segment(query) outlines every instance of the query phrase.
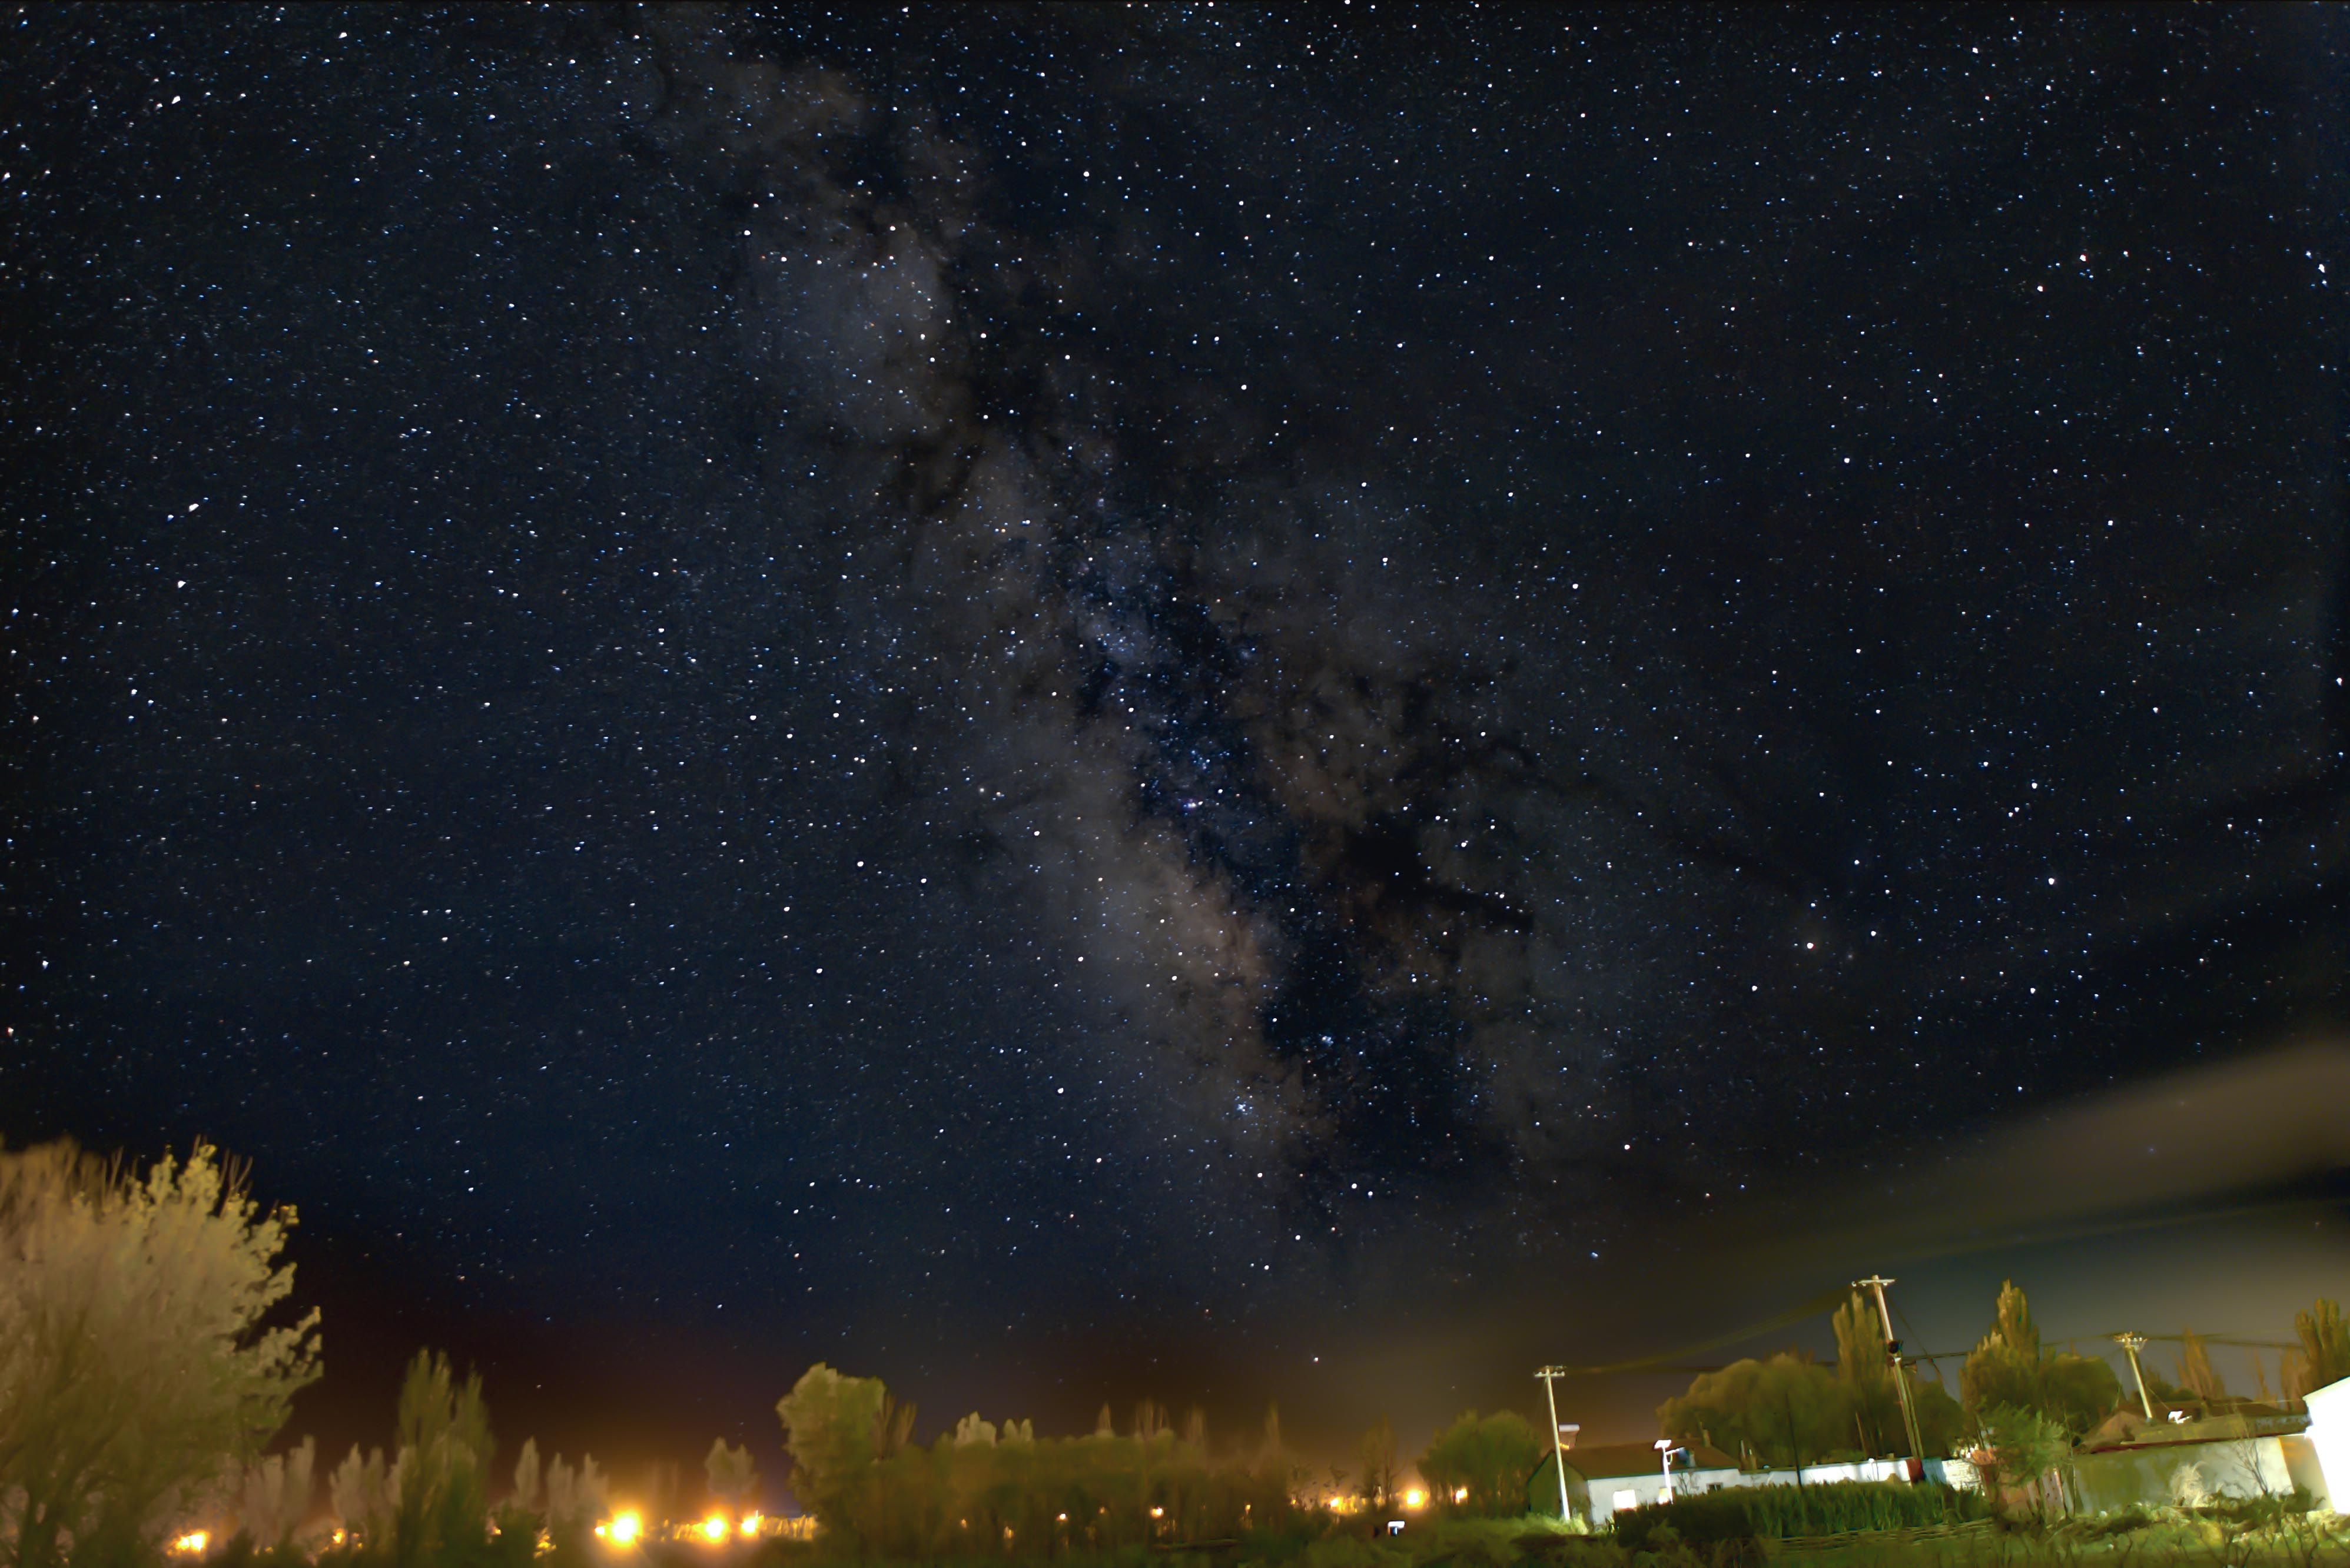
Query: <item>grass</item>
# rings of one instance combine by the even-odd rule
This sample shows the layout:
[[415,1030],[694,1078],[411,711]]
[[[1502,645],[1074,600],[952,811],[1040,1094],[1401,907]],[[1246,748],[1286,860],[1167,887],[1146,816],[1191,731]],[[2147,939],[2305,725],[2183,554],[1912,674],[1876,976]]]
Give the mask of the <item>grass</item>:
[[[1881,1531],[1774,1541],[1684,1542],[1669,1529],[1654,1529],[1636,1550],[1609,1532],[1581,1534],[1547,1517],[1419,1522],[1399,1538],[1347,1531],[1252,1539],[1209,1550],[1129,1547],[1104,1553],[1069,1552],[1049,1557],[942,1559],[937,1568],[2350,1568],[2350,1518],[2248,1504],[2192,1511],[2140,1508],[2049,1523],[1979,1521],[1918,1531]],[[757,1568],[837,1568],[848,1560],[809,1544],[778,1543],[759,1554]],[[871,1559],[865,1568],[914,1568]]]

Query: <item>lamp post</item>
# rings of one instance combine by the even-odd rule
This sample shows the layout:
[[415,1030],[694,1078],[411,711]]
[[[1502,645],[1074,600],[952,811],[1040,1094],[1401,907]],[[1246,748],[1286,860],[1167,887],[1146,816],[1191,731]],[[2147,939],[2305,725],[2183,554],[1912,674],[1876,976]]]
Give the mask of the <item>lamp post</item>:
[[1853,1282],[1855,1288],[1868,1288],[1873,1293],[1904,1419],[1910,1454],[1922,1469],[1925,1458],[1908,1376],[1899,1355],[1899,1343],[1893,1332],[1884,1288],[1898,1282],[1877,1275],[1864,1280]]
[[2133,1371],[2144,1414],[2149,1422],[2153,1419],[2150,1399],[2137,1355],[2147,1343],[2145,1336],[2126,1331],[2112,1336],[2124,1349]]
[[1663,1482],[1663,1501],[1669,1502],[1675,1498],[1670,1469],[1670,1456],[1676,1446],[1671,1438],[1661,1438],[1654,1441],[1654,1446],[1659,1453]]
[[1553,1365],[1539,1369],[1535,1376],[1544,1382],[1553,1438],[1562,1525],[1567,1523],[1571,1518],[1564,1470],[1564,1449],[1555,1401],[1555,1379],[1565,1375],[1565,1368]]

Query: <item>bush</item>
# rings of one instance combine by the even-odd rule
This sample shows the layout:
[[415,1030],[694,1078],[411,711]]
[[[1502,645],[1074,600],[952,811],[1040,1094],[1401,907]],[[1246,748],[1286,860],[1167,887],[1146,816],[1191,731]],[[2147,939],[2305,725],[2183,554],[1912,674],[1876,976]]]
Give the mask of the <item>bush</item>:
[[1963,1522],[1987,1516],[1981,1494],[1939,1486],[1884,1482],[1841,1482],[1824,1485],[1725,1488],[1619,1512],[1612,1520],[1618,1542],[1628,1551],[1641,1551],[1655,1530],[1669,1524],[1679,1540],[1695,1544],[1929,1527]]

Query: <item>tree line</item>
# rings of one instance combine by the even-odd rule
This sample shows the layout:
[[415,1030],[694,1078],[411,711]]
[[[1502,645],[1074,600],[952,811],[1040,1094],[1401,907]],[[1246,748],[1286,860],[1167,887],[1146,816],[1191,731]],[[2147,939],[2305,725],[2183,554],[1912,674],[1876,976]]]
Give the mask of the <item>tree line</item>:
[[[353,1449],[324,1479],[329,1514],[314,1520],[319,1459],[310,1441],[269,1455],[296,1393],[319,1376],[318,1314],[289,1312],[291,1209],[259,1210],[239,1168],[205,1144],[140,1169],[58,1144],[0,1154],[0,1568],[146,1568],[172,1531],[199,1515],[221,1522],[237,1567],[519,1568],[583,1564],[610,1508],[607,1480],[591,1456],[574,1463],[524,1442],[510,1470],[493,1474],[496,1449],[480,1379],[421,1352],[402,1380],[390,1450]],[[1254,1438],[1211,1451],[1201,1411],[1176,1422],[1147,1399],[1121,1432],[1105,1406],[1091,1434],[1040,1438],[1027,1421],[965,1417],[926,1446],[913,1441],[915,1410],[880,1383],[817,1364],[776,1405],[796,1495],[834,1549],[882,1557],[1047,1556],[1358,1529],[1396,1511],[1404,1473],[1391,1421],[1376,1422],[1345,1464],[1315,1472],[1284,1445],[1276,1408]],[[1960,1374],[1959,1397],[1894,1360],[1858,1295],[1835,1313],[1835,1367],[1793,1350],[1703,1374],[1658,1411],[1665,1436],[1721,1448],[1756,1469],[1904,1450],[1898,1378],[1906,1378],[1929,1455],[1969,1448],[2010,1474],[2035,1475],[2126,1406],[2118,1380],[2103,1360],[2043,1347],[2022,1291],[2009,1282]],[[1438,1516],[1518,1517],[1551,1441],[1518,1413],[1470,1411],[1439,1431],[1416,1463]],[[2338,1304],[2321,1300],[2295,1318],[2298,1343],[2279,1370],[2287,1398],[2350,1375],[2350,1337]],[[2227,1399],[2204,1345],[2186,1335],[2175,1385],[2148,1371],[2151,1396],[2208,1410]],[[720,1440],[703,1460],[712,1498],[743,1512],[758,1483],[747,1452]]]

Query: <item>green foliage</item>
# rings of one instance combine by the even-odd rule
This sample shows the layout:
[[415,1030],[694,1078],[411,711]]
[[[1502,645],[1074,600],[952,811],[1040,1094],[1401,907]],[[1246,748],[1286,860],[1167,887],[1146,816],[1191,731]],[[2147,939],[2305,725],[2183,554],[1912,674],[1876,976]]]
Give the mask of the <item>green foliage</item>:
[[1680,1542],[1706,1543],[1919,1528],[1959,1523],[1986,1517],[1981,1495],[1942,1486],[1887,1482],[1841,1482],[1825,1485],[1725,1488],[1617,1512],[1611,1521],[1617,1542],[1633,1552],[1647,1548],[1659,1528],[1669,1528]]
[[1965,1361],[1960,1380],[1965,1414],[1980,1422],[1991,1409],[2032,1410],[2052,1420],[2075,1438],[2087,1432],[2119,1406],[2122,1396],[2118,1380],[2102,1358],[2066,1354],[2044,1355],[2022,1292],[2011,1282],[2004,1282],[1997,1301],[1994,1323]]
[[308,1438],[286,1454],[270,1457],[245,1468],[235,1495],[241,1534],[247,1538],[256,1552],[264,1556],[291,1545],[296,1529],[303,1523],[313,1499],[316,1440]]
[[733,1503],[750,1493],[756,1485],[757,1478],[754,1465],[747,1448],[729,1445],[722,1438],[714,1438],[703,1463],[710,1494]]
[[2189,1331],[2182,1334],[2179,1383],[2196,1397],[2208,1405],[2227,1398],[2227,1393],[2220,1376],[2212,1366],[2201,1337]]
[[1965,1424],[1960,1402],[1951,1397],[1939,1382],[1911,1371],[1912,1397],[1925,1458],[1948,1458],[1956,1451]]
[[[1192,1542],[1277,1536],[1294,1526],[1294,1462],[1279,1449],[1277,1418],[1268,1417],[1266,1442],[1254,1456],[1211,1464],[1203,1443],[1177,1438],[1156,1406],[1145,1406],[1133,1434],[1120,1435],[1104,1423],[1087,1437],[1036,1439],[1026,1421],[991,1424],[972,1413],[926,1449],[903,1440],[894,1452],[876,1430],[900,1425],[879,1380],[846,1377],[819,1364],[778,1404],[795,1463],[794,1490],[824,1523],[826,1551],[907,1559],[1113,1553]],[[1186,1425],[1204,1439],[1203,1422]]]
[[[1846,1426],[1854,1428],[1867,1453],[1885,1456],[1908,1451],[1908,1435],[1901,1413],[1896,1369],[1879,1320],[1871,1303],[1856,1291],[1832,1318],[1838,1348],[1837,1377],[1846,1395]],[[1938,1382],[1909,1367],[1898,1373],[1909,1379],[1912,1408],[1917,1419],[1923,1457],[1947,1457],[1951,1453],[1963,1426],[1963,1411]]]
[[829,1530],[847,1530],[857,1494],[879,1459],[876,1429],[883,1418],[885,1390],[880,1379],[846,1377],[821,1362],[811,1366],[776,1407],[794,1466],[791,1486],[798,1500]]
[[1872,1304],[1856,1291],[1833,1315],[1832,1324],[1837,1345],[1837,1377],[1864,1446],[1870,1453],[1892,1453],[1906,1448],[1907,1437],[1891,1357],[1880,1321]]
[[1848,1396],[1835,1375],[1796,1353],[1783,1352],[1764,1361],[1745,1358],[1718,1372],[1699,1375],[1685,1396],[1666,1401],[1658,1411],[1662,1432],[1683,1443],[1707,1441],[1743,1459],[1750,1455],[1765,1466],[1800,1466],[1856,1446]]
[[263,1321],[292,1291],[292,1268],[278,1260],[296,1217],[289,1209],[260,1212],[239,1175],[209,1145],[197,1144],[184,1163],[166,1155],[143,1173],[58,1143],[0,1156],[0,1561],[15,1568],[57,1568],[70,1540],[76,1562],[130,1561],[155,1554],[162,1530],[202,1495],[227,1486],[284,1423],[293,1394],[318,1376],[316,1312],[286,1326],[263,1328]]
[[2060,1422],[2034,1409],[1997,1405],[1979,1413],[1978,1418],[1986,1449],[1978,1452],[1977,1463],[1986,1495],[1997,1500],[2011,1490],[2030,1488],[2033,1512],[2043,1511],[2043,1479],[2071,1457],[2073,1437]]
[[[1440,1511],[1487,1517],[1515,1516],[1524,1512],[1527,1482],[1548,1451],[1528,1422],[1512,1411],[1482,1417],[1471,1409],[1436,1437],[1419,1461],[1419,1469]],[[1464,1489],[1467,1498],[1456,1503],[1453,1493]]]
[[2350,1324],[2345,1324],[2342,1306],[2330,1299],[2320,1298],[2308,1309],[2296,1314],[2295,1326],[2299,1348],[2287,1354],[2284,1370],[2285,1397],[2296,1403],[2308,1392],[2350,1376]]
[[399,1397],[400,1484],[391,1510],[390,1561],[400,1568],[477,1557],[487,1536],[487,1472],[494,1448],[478,1373],[458,1383],[444,1355],[421,1350],[410,1366]]

